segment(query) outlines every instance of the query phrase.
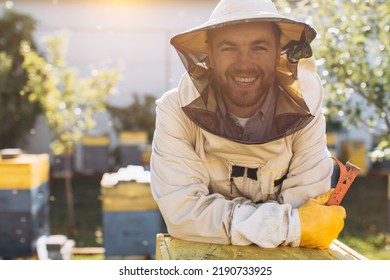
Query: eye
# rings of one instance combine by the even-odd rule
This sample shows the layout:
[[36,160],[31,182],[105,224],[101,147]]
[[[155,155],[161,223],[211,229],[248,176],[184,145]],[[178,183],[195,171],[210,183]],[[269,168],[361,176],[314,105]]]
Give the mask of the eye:
[[268,50],[267,47],[266,47],[262,45],[257,45],[259,46],[254,46],[253,49],[255,51],[262,52],[263,51],[267,51]]
[[221,47],[221,52],[231,52],[235,50],[234,47],[223,47],[222,49]]

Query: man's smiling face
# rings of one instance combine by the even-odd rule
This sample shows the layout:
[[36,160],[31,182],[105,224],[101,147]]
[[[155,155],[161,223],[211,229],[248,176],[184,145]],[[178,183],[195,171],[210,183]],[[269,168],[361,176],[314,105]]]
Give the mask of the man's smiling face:
[[209,52],[210,64],[214,71],[215,81],[221,90],[225,102],[230,112],[241,117],[248,117],[255,113],[259,108],[265,96],[273,86],[275,81],[275,70],[280,56],[279,37],[276,33],[274,24],[262,22],[248,23],[232,25],[216,29],[209,33]]

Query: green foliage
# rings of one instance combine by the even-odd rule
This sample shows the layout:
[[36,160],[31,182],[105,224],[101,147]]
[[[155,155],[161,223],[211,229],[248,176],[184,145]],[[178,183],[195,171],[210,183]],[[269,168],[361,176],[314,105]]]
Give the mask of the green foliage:
[[8,73],[12,66],[12,57],[6,54],[8,53],[1,51],[0,54],[0,75],[1,81],[0,86],[0,90],[4,90],[5,86],[4,88],[6,76],[7,72]]
[[29,42],[22,42],[20,51],[24,58],[23,66],[28,74],[28,80],[23,92],[29,94],[29,100],[32,102],[38,102],[42,108],[52,134],[51,148],[56,155],[71,152],[75,143],[79,142],[95,125],[94,113],[105,110],[107,97],[114,92],[116,83],[118,82],[119,74],[117,70],[105,71],[95,71],[91,77],[84,78],[80,77],[76,70],[67,66],[64,60],[68,37],[65,33],[60,36],[46,38],[47,48],[47,59],[41,56],[30,48]]
[[313,42],[313,49],[317,62],[318,67],[325,89],[325,103],[328,119],[345,119],[348,124],[356,127],[365,126],[374,135],[385,137],[390,134],[390,38],[389,34],[390,28],[390,6],[387,0],[330,0],[302,1],[296,2],[294,7],[289,6],[287,2],[283,0],[278,1],[284,8],[280,12],[290,13],[296,18],[302,20],[308,20],[316,29],[318,33],[317,39]]
[[141,96],[135,93],[133,103],[128,106],[129,107],[122,108],[111,106],[106,106],[113,120],[114,127],[117,132],[124,131],[146,131],[148,134],[148,138],[150,142],[152,140],[155,127],[155,97],[149,94]]
[[17,147],[24,144],[27,133],[34,125],[36,117],[40,114],[40,106],[35,102],[31,103],[28,99],[28,95],[21,92],[26,82],[26,74],[22,67],[23,58],[19,52],[19,46],[21,41],[27,41],[33,50],[35,48],[35,44],[32,37],[32,34],[35,28],[35,21],[29,16],[17,13],[6,9],[0,20],[0,120],[1,124],[0,129],[0,148]]
[[375,162],[381,162],[385,160],[390,160],[390,135],[386,135],[388,136],[383,136],[377,145],[375,150],[370,153],[369,155],[372,161]]

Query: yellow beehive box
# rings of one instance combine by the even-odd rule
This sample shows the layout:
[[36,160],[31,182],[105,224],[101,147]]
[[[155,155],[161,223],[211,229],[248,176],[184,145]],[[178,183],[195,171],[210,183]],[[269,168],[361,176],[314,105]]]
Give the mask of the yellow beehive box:
[[360,175],[366,175],[367,171],[366,159],[367,153],[366,149],[365,142],[361,141],[354,141],[350,140],[348,141],[344,141],[341,143],[340,154],[340,159],[344,164],[348,161],[353,164],[360,168],[359,176]]
[[139,211],[158,210],[158,207],[152,195],[150,187],[150,172],[144,170],[144,168],[140,166],[129,166],[125,168],[120,168],[117,173],[104,173],[101,182],[102,208],[103,211]]
[[334,145],[332,146],[336,145],[336,142],[337,138],[336,133],[327,132],[326,134],[327,144],[330,145]]
[[10,159],[0,159],[0,189],[31,189],[41,185],[43,183],[48,181],[49,177],[50,164],[49,160],[49,156],[46,154],[22,154],[17,157]]
[[150,165],[150,161],[152,152],[151,146],[147,146],[149,147],[145,147],[145,149],[143,149],[142,154],[142,158],[144,165]]
[[105,197],[102,201],[102,211],[109,212],[117,212],[140,211],[147,211],[158,210],[157,206],[154,200],[150,197],[145,197],[143,198],[139,197],[135,198],[123,197]]
[[119,138],[122,145],[132,145],[143,144],[147,144],[148,140],[148,136],[147,132],[143,131],[139,131],[135,132],[131,131],[124,131],[120,133]]
[[131,182],[120,182],[116,185],[111,187],[103,186],[101,187],[102,201],[102,211],[138,211],[157,210],[158,206],[153,198],[151,192],[149,183],[138,183],[133,181]]
[[336,240],[331,244],[330,248],[324,250],[285,246],[269,249],[261,248],[255,245],[245,246],[226,245],[194,242],[174,238],[167,234],[157,234],[156,245],[156,259],[159,260],[360,260],[366,258],[340,242]]
[[93,137],[83,137],[82,142],[83,145],[92,146],[107,146],[109,143],[109,137],[105,136],[95,136]]

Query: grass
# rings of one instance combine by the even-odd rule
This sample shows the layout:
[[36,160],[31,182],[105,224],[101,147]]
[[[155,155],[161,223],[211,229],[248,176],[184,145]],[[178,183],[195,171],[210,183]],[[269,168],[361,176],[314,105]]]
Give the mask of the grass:
[[75,254],[72,256],[72,260],[105,260],[105,258],[103,254],[89,254],[83,255]]
[[369,175],[362,177],[358,177],[341,204],[346,208],[347,216],[344,229],[340,235],[339,240],[360,253],[370,259],[383,259],[390,260],[390,242],[388,230],[390,220],[388,217],[390,208],[388,199],[387,188],[387,176],[377,176]]
[[50,183],[50,216],[51,234],[64,234],[68,236],[68,238],[75,239],[77,247],[102,247],[102,218],[100,192],[100,182],[101,176],[95,176],[91,177],[83,176],[76,176],[73,180],[73,193],[74,201],[75,223],[75,230],[70,234],[67,221],[66,202],[63,179],[52,179]]
[[[341,204],[346,208],[347,216],[344,229],[340,235],[339,240],[369,259],[380,260],[390,260],[390,239],[387,233],[388,219],[387,180],[387,176],[380,176],[369,175],[357,178]],[[76,229],[72,235],[67,235],[67,224],[66,207],[63,181],[59,179],[54,179],[50,181],[51,193],[50,214],[51,234],[65,234],[70,238],[75,239],[77,247],[102,247],[102,220],[100,192],[100,182],[101,176],[76,176],[73,181],[75,216]],[[75,255],[73,259],[104,259],[104,256],[100,255]]]

